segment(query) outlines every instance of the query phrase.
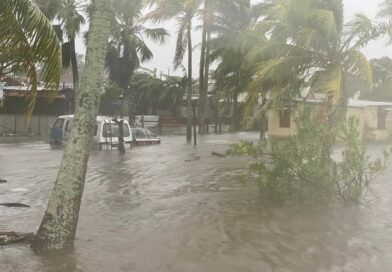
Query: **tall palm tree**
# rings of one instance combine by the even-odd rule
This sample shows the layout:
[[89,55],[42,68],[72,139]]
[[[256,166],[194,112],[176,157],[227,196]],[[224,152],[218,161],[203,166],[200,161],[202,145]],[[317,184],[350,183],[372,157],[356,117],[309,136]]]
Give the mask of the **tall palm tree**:
[[[59,42],[55,32],[47,18],[41,12],[34,2],[26,0],[1,0],[0,5],[0,58],[7,55],[10,57],[14,56],[17,61],[18,70],[26,74],[32,91],[32,98],[29,107],[28,114],[31,114],[35,105],[38,83],[40,78],[45,82],[48,89],[57,90],[59,82],[61,66],[61,54]],[[39,73],[37,64],[41,64],[42,68],[41,74]]]
[[82,13],[84,9],[85,5],[84,1],[70,0],[61,0],[61,6],[55,18],[59,21],[59,25],[66,37],[67,37],[68,41],[62,44],[63,66],[67,68],[71,66],[73,78],[73,85],[76,90],[79,86],[79,75],[78,66],[75,43],[77,35],[80,33],[81,28],[85,23],[85,19]]
[[89,149],[95,126],[101,92],[103,71],[107,46],[110,30],[110,24],[113,14],[112,0],[94,0],[90,20],[89,37],[87,45],[86,62],[79,92],[74,125],[72,129],[69,141],[64,151],[64,153],[55,185],[49,200],[48,206],[32,246],[35,250],[51,250],[62,249],[71,246],[75,237],[81,201],[87,169],[87,165],[89,157]]
[[[58,36],[62,43],[62,61],[63,67],[67,68],[72,67],[73,85],[75,89],[79,86],[79,72],[75,44],[76,37],[80,32],[81,28],[85,23],[84,13],[86,8],[86,3],[82,0],[35,0],[41,10],[54,24],[53,26]],[[67,41],[62,41],[65,36]]]
[[[204,135],[206,127],[205,125],[208,109],[207,96],[209,84],[209,74],[211,46],[211,39],[212,35],[217,36],[222,36],[226,35],[232,37],[242,33],[238,31],[241,27],[244,31],[244,20],[250,22],[252,15],[246,11],[250,8],[250,0],[204,0],[203,5],[203,9],[201,9],[202,29],[202,36],[200,62],[199,73],[199,110],[198,114],[199,118],[199,132]],[[230,44],[222,44],[222,46],[230,46]]]
[[211,41],[212,51],[211,58],[219,63],[214,74],[216,81],[215,89],[220,91],[221,95],[225,100],[230,101],[231,107],[232,120],[231,129],[234,131],[238,129],[239,121],[239,114],[238,97],[240,93],[245,91],[252,78],[252,72],[245,62],[245,57],[254,46],[265,43],[265,36],[260,35],[253,30],[257,17],[253,15],[249,0],[241,0],[233,1],[229,4],[222,0],[217,7],[218,12],[215,15],[214,23],[211,27],[215,36]]
[[[123,95],[129,99],[132,97],[129,88],[130,81],[135,71],[141,63],[152,59],[153,54],[144,39],[146,37],[155,42],[164,43],[168,34],[164,28],[148,28],[140,23],[141,11],[143,7],[141,0],[131,2],[127,0],[116,1],[115,9],[116,15],[112,23],[112,34],[109,43],[109,48],[106,59],[106,66],[109,71],[109,75],[110,79],[118,84],[123,90]],[[130,122],[133,120],[132,111],[133,102],[129,100],[130,104],[128,114]]]
[[176,46],[174,61],[175,68],[181,65],[186,51],[188,52],[188,70],[187,105],[188,110],[187,113],[187,131],[186,136],[187,142],[191,142],[192,138],[192,94],[192,55],[193,51],[192,40],[192,21],[200,4],[200,0],[151,0],[150,3],[153,10],[146,15],[146,19],[150,19],[156,23],[165,20],[176,19],[178,26]]
[[329,114],[337,114],[337,109],[342,109],[348,100],[345,91],[345,84],[347,76],[358,78],[370,83],[372,79],[372,73],[371,66],[365,56],[359,50],[378,34],[375,26],[368,18],[358,14],[353,22],[344,25],[343,6],[342,0],[331,1],[327,0],[267,0],[258,7],[265,11],[265,17],[259,24],[258,28],[261,34],[271,37],[268,44],[255,47],[249,55],[248,59],[256,69],[255,78],[252,84],[251,93],[254,97],[258,96],[263,85],[268,82],[275,97],[274,101],[280,104],[298,95],[300,87],[309,84],[316,90],[325,92],[329,96],[332,108]]
[[210,27],[212,22],[213,12],[213,0],[204,0],[203,7],[201,11],[201,18],[203,22],[202,27],[202,36],[200,57],[199,74],[199,99],[198,108],[199,130],[200,134],[206,134],[206,117],[208,109],[207,108],[207,96],[209,80],[209,57],[210,48],[209,41],[211,37]]

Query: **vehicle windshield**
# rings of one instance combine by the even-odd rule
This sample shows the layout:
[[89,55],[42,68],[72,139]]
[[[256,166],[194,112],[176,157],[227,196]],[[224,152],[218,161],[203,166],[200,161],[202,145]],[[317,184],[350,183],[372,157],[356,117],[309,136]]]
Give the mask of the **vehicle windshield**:
[[[103,127],[102,136],[105,137],[118,137],[119,135],[119,127],[117,124],[113,123],[105,123]],[[123,125],[123,136],[125,137],[129,137],[130,135],[129,127],[127,125]]]
[[62,128],[64,121],[64,119],[60,118],[58,118],[55,123],[54,122],[53,128]]
[[135,138],[142,138],[155,137],[155,136],[152,132],[147,129],[141,128],[132,128],[132,133]]

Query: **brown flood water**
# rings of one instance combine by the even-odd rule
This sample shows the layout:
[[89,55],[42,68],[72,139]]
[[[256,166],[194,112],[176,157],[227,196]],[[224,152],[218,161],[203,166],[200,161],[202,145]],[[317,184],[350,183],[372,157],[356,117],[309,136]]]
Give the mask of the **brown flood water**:
[[[184,144],[184,136],[162,137],[162,145],[133,148],[124,156],[119,156],[116,151],[94,151],[91,155],[75,245],[74,249],[68,253],[37,255],[25,245],[9,246],[0,248],[0,272],[18,271],[86,271],[97,272],[138,271],[219,272],[258,271],[263,272],[310,271],[354,272],[361,271],[392,272],[392,167],[372,185],[372,192],[361,206],[330,210],[321,207],[299,208],[277,208],[264,206],[260,201],[257,187],[253,184],[239,182],[239,177],[247,165],[248,158],[218,158],[210,155],[212,150],[223,152],[229,145],[240,139],[257,139],[257,134],[241,133],[232,135],[208,136],[201,138],[198,148]],[[26,209],[0,207],[0,231],[11,230],[22,232],[36,232],[43,214],[55,179],[63,150],[52,150],[45,142],[11,141],[0,137],[0,177],[8,180],[7,184],[0,184],[0,202],[19,202],[32,206]],[[374,154],[382,149],[382,145],[372,144],[369,148]]]

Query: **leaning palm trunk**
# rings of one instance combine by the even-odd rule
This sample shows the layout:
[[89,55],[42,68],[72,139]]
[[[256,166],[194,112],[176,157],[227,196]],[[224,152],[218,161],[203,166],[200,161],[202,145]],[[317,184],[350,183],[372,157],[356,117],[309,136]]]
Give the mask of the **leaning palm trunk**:
[[65,149],[58,176],[43,219],[32,246],[35,250],[50,250],[61,249],[72,246],[76,231],[81,201],[87,169],[87,165],[89,157],[89,149],[96,121],[96,117],[98,110],[101,93],[101,86],[102,74],[110,27],[110,14],[109,9],[112,1],[96,0],[94,2],[95,6],[91,20],[89,38],[87,48],[86,64],[82,79],[82,84],[78,94],[78,101],[74,124],[69,141]]
[[188,54],[188,78],[187,103],[187,124],[186,139],[189,144],[192,140],[192,50],[191,23],[190,21],[188,26],[187,27]]

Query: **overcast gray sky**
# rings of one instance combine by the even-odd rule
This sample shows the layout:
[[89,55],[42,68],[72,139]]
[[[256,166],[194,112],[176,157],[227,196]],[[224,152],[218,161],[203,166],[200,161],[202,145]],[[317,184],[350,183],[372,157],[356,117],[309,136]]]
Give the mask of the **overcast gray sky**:
[[[181,70],[175,71],[174,72],[172,62],[174,54],[176,26],[174,22],[169,22],[162,25],[156,25],[156,27],[165,27],[170,32],[171,36],[166,44],[162,46],[154,44],[151,42],[147,41],[154,54],[154,59],[146,63],[143,63],[142,66],[151,69],[157,68],[158,73],[162,72],[166,74],[169,70],[169,74],[181,74]],[[378,5],[383,0],[344,0],[346,21],[350,20],[355,13],[365,13],[368,17],[375,18],[377,13]],[[388,56],[392,57],[392,45],[388,47],[386,45],[386,40],[378,40],[370,43],[367,47],[363,49],[368,58],[376,58],[388,55]],[[197,77],[199,60],[199,51],[195,49],[193,58],[194,68],[194,76]],[[85,49],[82,42],[78,40],[77,51],[80,53],[84,54]],[[200,40],[200,32],[195,32],[193,36],[194,44],[197,44]],[[257,0],[253,0],[253,2],[257,2]]]

